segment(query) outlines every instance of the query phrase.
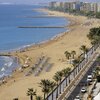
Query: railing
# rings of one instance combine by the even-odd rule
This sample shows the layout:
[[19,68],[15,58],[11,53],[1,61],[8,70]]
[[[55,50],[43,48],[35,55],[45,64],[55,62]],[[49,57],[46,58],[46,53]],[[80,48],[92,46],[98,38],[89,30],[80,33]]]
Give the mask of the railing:
[[68,74],[69,75],[65,77],[53,91],[44,99],[47,100],[58,100],[56,99],[60,96],[59,95],[63,93],[65,88],[71,83],[78,74],[83,68],[86,63],[87,65],[87,63],[90,58],[94,53],[98,47],[99,45],[100,44],[95,44],[97,45],[92,46],[87,53],[87,57],[82,60],[72,71]]

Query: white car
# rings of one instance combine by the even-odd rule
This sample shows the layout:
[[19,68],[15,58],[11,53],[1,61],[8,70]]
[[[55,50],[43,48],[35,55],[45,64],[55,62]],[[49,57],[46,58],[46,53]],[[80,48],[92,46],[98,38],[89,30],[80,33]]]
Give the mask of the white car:
[[81,93],[85,93],[86,92],[86,88],[84,87],[82,87],[81,92]]
[[76,96],[74,100],[81,100],[80,96]]
[[93,76],[92,75],[88,75],[87,78],[87,82],[92,82]]

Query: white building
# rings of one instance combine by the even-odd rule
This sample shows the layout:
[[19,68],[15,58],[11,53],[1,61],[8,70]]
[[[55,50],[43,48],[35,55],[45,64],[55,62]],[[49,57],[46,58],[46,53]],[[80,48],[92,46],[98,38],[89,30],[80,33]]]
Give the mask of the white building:
[[100,3],[98,3],[97,6],[97,12],[100,12]]
[[100,100],[100,93],[98,93],[98,95],[94,97],[94,99],[92,100]]

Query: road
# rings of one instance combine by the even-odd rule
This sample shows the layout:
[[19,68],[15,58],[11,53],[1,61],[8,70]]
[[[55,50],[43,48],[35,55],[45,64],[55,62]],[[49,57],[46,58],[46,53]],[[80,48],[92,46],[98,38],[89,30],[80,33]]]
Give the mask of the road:
[[80,81],[76,87],[75,87],[74,91],[70,94],[68,98],[64,100],[74,100],[76,96],[80,94],[81,88],[85,85],[87,85],[86,81],[87,77],[87,75],[90,75],[94,69],[96,64],[96,62],[94,62],[84,76]]

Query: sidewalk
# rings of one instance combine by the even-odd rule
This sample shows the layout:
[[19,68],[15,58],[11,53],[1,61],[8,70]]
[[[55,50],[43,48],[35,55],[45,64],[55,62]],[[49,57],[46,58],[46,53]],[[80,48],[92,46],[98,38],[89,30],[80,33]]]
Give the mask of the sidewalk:
[[94,89],[93,90],[93,97],[94,97],[99,94],[97,93],[100,93],[100,83],[97,83]]

